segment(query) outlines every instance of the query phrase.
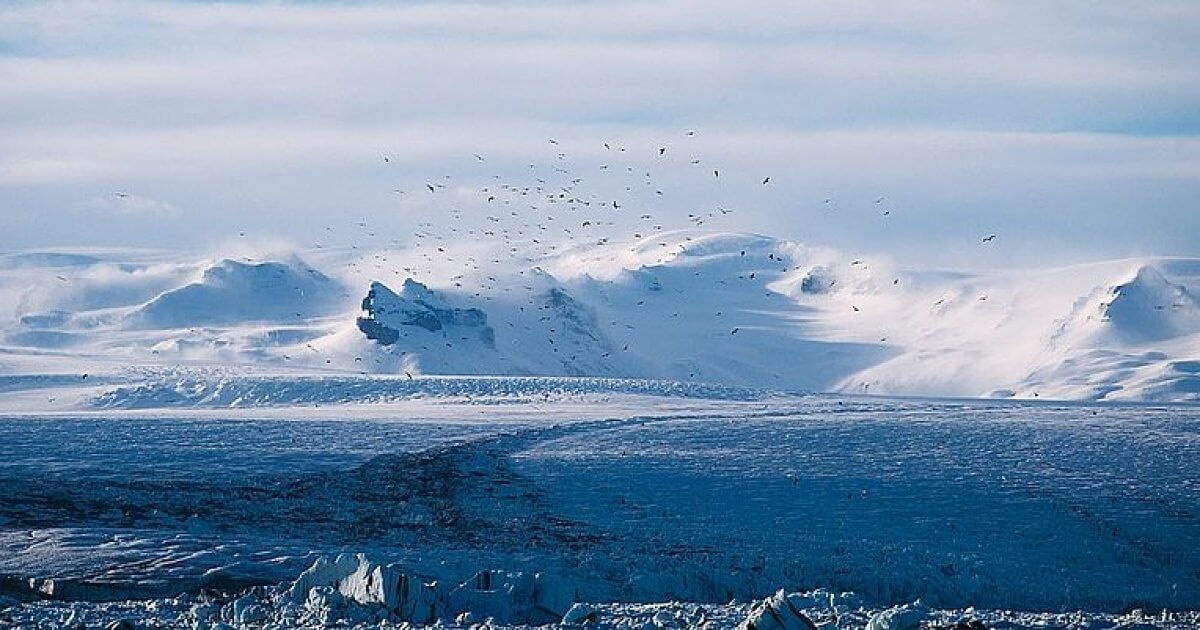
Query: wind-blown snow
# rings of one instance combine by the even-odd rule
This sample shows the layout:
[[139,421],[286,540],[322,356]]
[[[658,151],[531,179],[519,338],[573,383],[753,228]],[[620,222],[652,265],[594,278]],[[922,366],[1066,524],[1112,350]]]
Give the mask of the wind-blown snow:
[[0,369],[9,373],[62,372],[80,361],[147,366],[189,363],[366,373],[579,376],[657,379],[785,390],[943,396],[1170,401],[1200,400],[1200,375],[1187,367],[1200,359],[1200,261],[1160,258],[1120,260],[1056,269],[969,273],[905,268],[889,261],[848,255],[758,235],[689,230],[658,233],[626,243],[581,244],[536,258],[504,257],[477,244],[462,250],[446,241],[439,255],[466,265],[444,269],[405,249],[374,252],[315,250],[277,260],[167,261],[162,254],[99,252],[92,254],[8,254],[0,268],[0,294],[13,302],[3,323]]
[[165,292],[133,311],[130,318],[135,326],[162,328],[176,328],[203,325],[235,324],[259,321],[292,321],[325,312],[332,304],[339,288],[323,274],[302,264],[289,265],[277,262],[246,263],[225,259],[205,269],[200,280]]

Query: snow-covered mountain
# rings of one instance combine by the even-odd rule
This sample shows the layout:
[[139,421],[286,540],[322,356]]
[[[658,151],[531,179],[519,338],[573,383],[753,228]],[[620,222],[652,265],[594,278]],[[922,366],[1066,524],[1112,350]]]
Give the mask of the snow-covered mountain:
[[1175,401],[1200,399],[1200,260],[1142,258],[1042,270],[966,272],[906,268],[884,259],[855,256],[758,235],[689,230],[658,233],[626,243],[599,241],[532,258],[505,256],[474,243],[443,243],[436,260],[418,247],[386,250],[314,250],[266,259],[179,260],[153,252],[19,252],[0,257],[1,369],[9,374],[60,371],[90,362],[124,365],[194,363],[351,372],[636,377],[772,388],[885,394]]
[[226,259],[206,268],[199,280],[164,292],[138,308],[127,318],[130,325],[149,328],[175,328],[202,325],[231,325],[259,321],[284,322],[327,311],[339,290],[324,274],[297,261],[292,263],[272,262],[249,263]]

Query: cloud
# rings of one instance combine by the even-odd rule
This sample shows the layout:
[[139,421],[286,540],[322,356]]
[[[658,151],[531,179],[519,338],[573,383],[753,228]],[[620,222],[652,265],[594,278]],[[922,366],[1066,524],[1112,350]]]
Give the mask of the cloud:
[[168,202],[157,200],[134,194],[118,191],[111,195],[94,197],[78,205],[88,211],[119,216],[176,216],[182,213],[179,208]]
[[9,185],[51,184],[92,179],[106,176],[110,173],[103,164],[91,160],[57,156],[50,151],[40,156],[14,157],[0,161],[0,186]]
[[[113,189],[149,191],[190,209],[164,237],[203,247],[247,227],[308,243],[344,214],[402,231],[416,222],[441,219],[440,197],[399,202],[390,192],[449,175],[454,186],[472,188],[492,174],[524,175],[528,163],[554,159],[546,137],[560,139],[577,169],[594,169],[602,140],[621,141],[674,187],[661,210],[685,213],[717,199],[745,208],[743,227],[799,238],[831,239],[836,247],[918,251],[952,251],[923,239],[965,237],[994,219],[1031,242],[1085,245],[1103,254],[1188,249],[1177,234],[1193,226],[1200,188],[1197,154],[1200,113],[1200,4],[1170,1],[1151,5],[982,2],[795,3],[690,1],[591,3],[171,3],[119,0],[113,2],[7,3],[0,10],[0,75],[12,88],[0,103],[0,157],[0,203],[0,217],[23,221],[22,241],[144,238],[138,231],[105,232],[105,225],[58,227],[52,219],[71,199],[98,197],[122,212],[107,196]],[[662,143],[679,143],[682,129],[700,129],[689,149],[726,168],[731,181],[759,181],[769,171],[775,184],[770,191],[734,186],[721,191],[641,156]],[[831,193],[848,200],[885,194],[905,204],[907,222],[876,227],[854,211],[812,217],[797,210]],[[148,203],[125,214],[173,212]]]

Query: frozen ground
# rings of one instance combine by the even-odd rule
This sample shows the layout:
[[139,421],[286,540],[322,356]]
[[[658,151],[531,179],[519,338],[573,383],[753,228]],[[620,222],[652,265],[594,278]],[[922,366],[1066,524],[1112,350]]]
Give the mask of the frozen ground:
[[[478,570],[542,574],[533,593],[560,617],[571,602],[591,602],[601,624],[733,627],[751,614],[751,603],[784,588],[812,619],[841,627],[861,627],[882,610],[919,599],[924,606],[892,615],[947,624],[974,618],[994,627],[1108,627],[1140,623],[1181,629],[1199,622],[1200,570],[1200,414],[1195,407],[1003,401],[954,401],[770,394],[761,390],[608,379],[546,379],[337,376],[180,369],[168,372],[115,372],[85,380],[7,379],[4,396],[16,406],[0,423],[0,602],[0,624],[51,627],[80,621],[95,625],[127,617],[149,625],[301,623],[380,623],[383,609],[343,580],[345,594],[288,586],[319,558],[350,552],[440,586],[435,599],[452,618],[465,610],[507,622],[547,621],[520,610],[521,589],[482,588]],[[504,584],[524,584],[517,578],[488,577]]]

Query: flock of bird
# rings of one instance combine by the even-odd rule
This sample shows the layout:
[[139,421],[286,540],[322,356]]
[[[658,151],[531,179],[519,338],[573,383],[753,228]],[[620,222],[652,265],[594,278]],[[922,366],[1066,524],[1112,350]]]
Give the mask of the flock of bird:
[[[363,220],[323,226],[328,241],[313,243],[318,250],[340,241],[365,255],[346,264],[351,272],[369,279],[447,281],[460,290],[469,274],[476,285],[475,297],[487,301],[502,293],[526,292],[518,311],[547,309],[531,276],[540,271],[537,262],[582,245],[594,251],[618,247],[628,235],[637,241],[676,227],[711,226],[735,213],[735,209],[715,199],[748,184],[764,187],[773,186],[770,174],[742,182],[707,164],[690,145],[697,132],[685,130],[679,143],[632,150],[615,142],[603,142],[593,150],[571,155],[556,138],[548,138],[546,160],[524,164],[523,173],[488,172],[491,161],[482,153],[471,153],[477,179],[443,176],[418,183],[403,171],[395,174],[418,185],[391,189],[407,214],[441,213],[440,220],[420,222],[408,242],[398,238],[383,240],[383,229]],[[671,210],[669,185],[681,166],[693,173],[687,186],[696,187],[696,177],[709,177],[712,202],[708,209],[685,213]],[[421,261],[404,264],[390,259],[406,247],[416,251]],[[895,207],[883,195],[872,200],[881,217],[890,217]],[[502,275],[513,263],[528,281],[514,285]],[[657,263],[664,263],[687,246],[673,251],[665,239]],[[385,154],[380,157],[384,168],[400,169],[400,162]],[[824,197],[818,209],[828,212],[838,208],[832,197]],[[981,243],[992,243],[998,236],[990,233]],[[492,247],[463,249],[462,243]],[[619,252],[613,250],[609,258],[616,260]],[[130,193],[116,192],[124,200]],[[552,351],[559,351],[551,337]]]

